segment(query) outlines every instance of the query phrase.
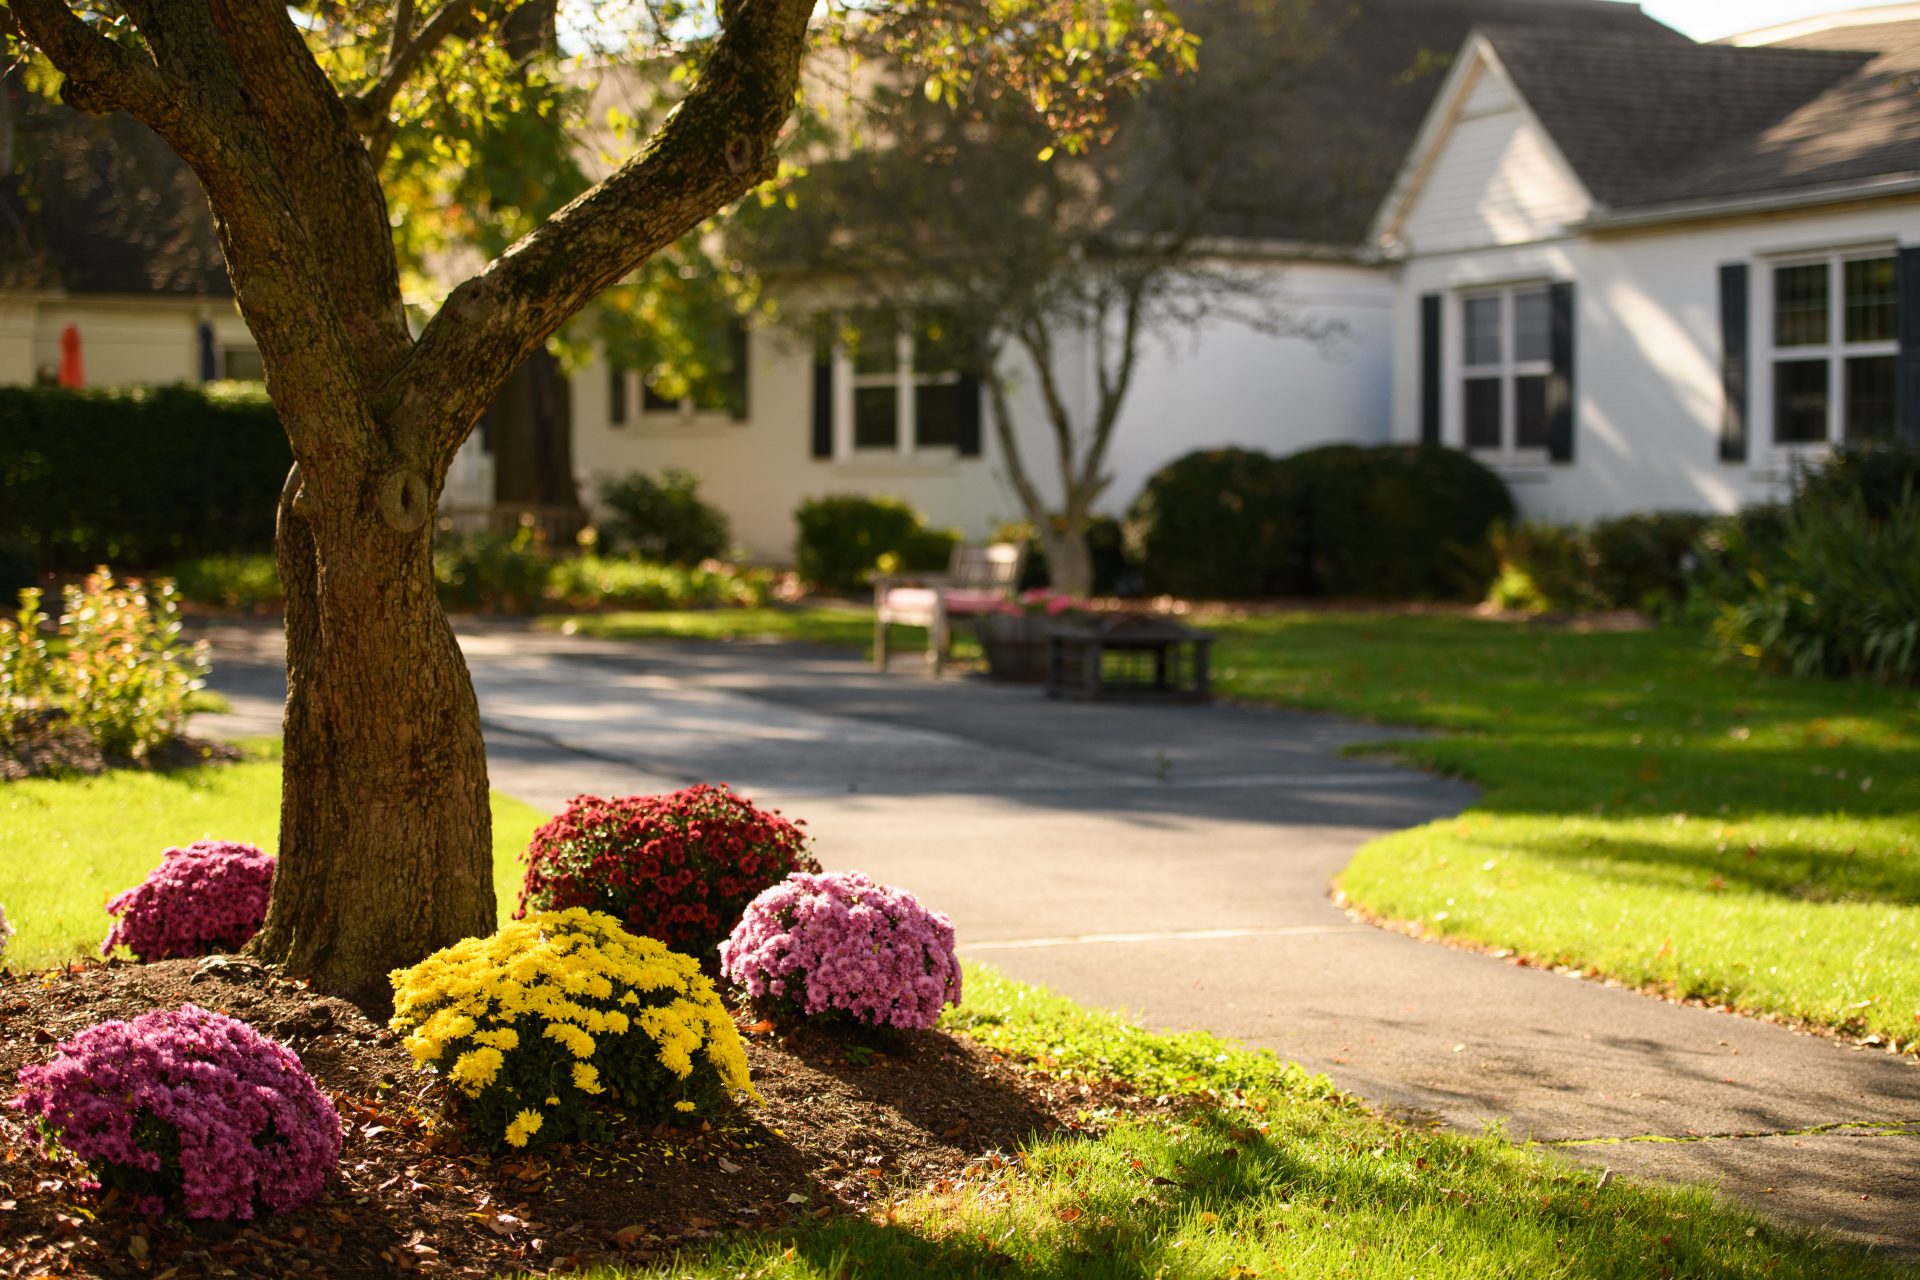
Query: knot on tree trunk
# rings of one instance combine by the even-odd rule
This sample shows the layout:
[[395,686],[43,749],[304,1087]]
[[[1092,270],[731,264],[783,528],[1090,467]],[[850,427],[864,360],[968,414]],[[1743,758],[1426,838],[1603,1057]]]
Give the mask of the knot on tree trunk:
[[393,529],[402,533],[410,533],[422,526],[429,514],[430,496],[424,479],[419,473],[410,469],[402,469],[389,473],[381,482],[378,495],[378,507],[383,520]]
[[744,135],[737,135],[727,142],[724,154],[725,162],[730,172],[738,174],[747,172],[753,164],[755,149],[754,140]]

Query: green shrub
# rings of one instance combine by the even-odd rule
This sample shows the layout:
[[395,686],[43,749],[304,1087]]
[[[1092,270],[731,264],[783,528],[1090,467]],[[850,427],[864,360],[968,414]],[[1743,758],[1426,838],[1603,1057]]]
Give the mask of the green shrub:
[[1432,447],[1332,445],[1305,451],[1280,461],[1292,477],[1291,488],[1304,509],[1304,545],[1298,555],[1308,568],[1308,589],[1315,595],[1396,599],[1482,599],[1498,568],[1489,537],[1494,526],[1512,519],[1515,509],[1504,483],[1495,473],[1462,451]]
[[1885,519],[1911,495],[1920,496],[1920,446],[1901,441],[1849,444],[1833,450],[1821,462],[1796,477],[1792,505],[1801,508],[1816,506],[1839,508],[1861,507],[1870,520]]
[[1497,526],[1489,538],[1500,568],[1486,600],[1497,607],[1533,613],[1577,611],[1604,607],[1595,585],[1598,574],[1592,543],[1583,532],[1575,528],[1539,522]]
[[14,746],[60,722],[80,729],[105,756],[139,761],[184,730],[189,694],[202,686],[207,664],[204,646],[183,642],[172,583],[118,583],[104,567],[64,591],[57,643],[48,643],[38,589],[22,590],[15,622],[0,621],[0,745]]
[[728,606],[757,607],[765,603],[771,592],[771,574],[765,571],[659,565],[645,561],[582,555],[553,562],[548,572],[547,599],[568,609],[585,610],[599,608],[674,609]]
[[524,613],[537,612],[543,603],[553,560],[534,531],[525,527],[510,535],[487,533],[445,535],[437,540],[433,556],[437,589],[443,607],[450,610],[477,610]]
[[154,568],[203,554],[272,548],[276,506],[292,457],[278,418],[263,392],[173,387],[119,391],[0,387],[0,489],[8,495],[0,508],[0,536],[24,540],[36,549],[40,568],[79,571],[103,562]]
[[1125,519],[1125,545],[1149,592],[1199,598],[1241,598],[1300,593],[1308,589],[1295,553],[1304,540],[1303,513],[1290,475],[1267,454],[1238,448],[1192,452],[1162,467],[1148,481]]
[[1488,532],[1513,512],[1511,500],[1498,476],[1461,452],[1416,446],[1337,445],[1276,459],[1256,451],[1229,449],[1195,452],[1169,464],[1151,478],[1127,518],[1127,545],[1150,591],[1197,597],[1236,598],[1282,595],[1364,596],[1394,598],[1480,598],[1497,570]]
[[804,501],[794,514],[797,522],[796,563],[800,577],[817,589],[849,595],[862,591],[885,557],[889,570],[931,572],[945,569],[961,536],[958,531],[929,529],[918,512],[898,498],[833,495]]
[[1698,544],[1713,520],[1711,516],[1690,512],[1649,512],[1600,521],[1587,534],[1594,564],[1593,590],[1605,608],[1637,608],[1650,613],[1658,613],[1684,600],[1699,563]]
[[1762,666],[1799,675],[1862,675],[1889,681],[1920,682],[1920,500],[1909,494],[1877,517],[1864,500],[1797,503],[1786,516],[1784,537],[1777,549],[1753,556],[1745,594],[1723,602],[1714,630],[1725,654],[1757,660]]
[[197,604],[250,611],[258,608],[278,606],[284,600],[275,557],[270,553],[237,553],[192,558],[174,565],[173,575],[181,598]]
[[628,552],[642,559],[667,565],[692,565],[726,556],[732,539],[727,516],[698,497],[698,477],[688,470],[666,469],[656,479],[638,472],[600,486],[600,501],[611,512],[600,528],[611,549]]

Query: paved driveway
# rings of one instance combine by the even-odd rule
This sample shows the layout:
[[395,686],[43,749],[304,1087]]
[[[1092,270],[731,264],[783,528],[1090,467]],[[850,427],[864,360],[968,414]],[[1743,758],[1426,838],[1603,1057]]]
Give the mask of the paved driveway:
[[[966,953],[1011,975],[1172,1028],[1200,1027],[1280,1052],[1383,1104],[1468,1128],[1499,1120],[1515,1138],[1596,1141],[1567,1153],[1623,1171],[1710,1180],[1766,1209],[1920,1250],[1920,1072],[1907,1060],[1429,944],[1353,923],[1328,900],[1327,882],[1372,835],[1442,817],[1471,802],[1469,788],[1372,760],[1341,758],[1343,745],[1395,736],[1394,731],[1316,716],[1245,708],[1053,704],[1028,689],[970,679],[928,680],[906,665],[884,677],[845,655],[780,645],[623,645],[489,628],[462,635],[482,705],[494,786],[550,810],[576,792],[636,792],[720,780],[809,824],[821,861],[908,887],[953,917]],[[214,684],[237,695],[235,729],[269,726],[280,687],[270,648],[217,663]]]

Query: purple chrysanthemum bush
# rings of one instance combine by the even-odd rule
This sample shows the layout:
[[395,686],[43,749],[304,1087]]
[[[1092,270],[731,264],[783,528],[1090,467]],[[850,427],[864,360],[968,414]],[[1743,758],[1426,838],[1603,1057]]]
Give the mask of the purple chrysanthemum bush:
[[140,962],[187,958],[237,950],[253,937],[264,920],[276,861],[254,846],[238,842],[209,840],[166,851],[161,862],[143,883],[111,899],[106,909],[116,920],[101,947],[101,955],[110,954],[117,945],[125,945]]
[[819,874],[797,873],[755,897],[721,951],[723,974],[773,1011],[794,1011],[810,1016],[836,1011],[873,1026],[923,1030],[935,1025],[945,1004],[959,1004],[962,980],[949,918],[924,907],[909,892],[881,885],[858,871]]
[[189,1218],[249,1220],[260,1210],[287,1211],[315,1196],[339,1160],[342,1142],[339,1116],[292,1051],[233,1018],[189,1005],[92,1026],[58,1046],[52,1061],[20,1070],[21,1093],[8,1104],[38,1121],[44,1142],[84,1162],[102,1185],[123,1190],[144,1213],[181,1209]]

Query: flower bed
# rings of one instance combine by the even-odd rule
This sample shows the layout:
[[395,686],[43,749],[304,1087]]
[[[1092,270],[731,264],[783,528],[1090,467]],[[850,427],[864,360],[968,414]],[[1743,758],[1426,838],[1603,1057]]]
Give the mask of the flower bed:
[[724,786],[699,785],[666,795],[609,798],[577,796],[562,813],[536,832],[526,855],[528,866],[516,914],[581,906],[615,916],[631,930],[711,961],[712,949],[728,935],[752,897],[792,872],[818,870],[799,827],[773,812],[762,811]]
[[476,1132],[511,1148],[609,1134],[593,1105],[601,1099],[648,1118],[709,1109],[736,1092],[753,1093],[741,1038],[713,985],[692,958],[671,951],[656,939],[632,936],[608,915],[574,908],[509,923],[489,938],[464,940],[395,975],[394,1030],[403,1031],[416,1065],[444,1075]]
[[339,1118],[292,1051],[233,1018],[188,1004],[175,1011],[159,1010],[128,1021],[105,1021],[60,1044],[52,1061],[20,1070],[21,1093],[9,1104],[38,1120],[48,1141],[89,1165],[103,1186],[124,1190],[144,1213],[179,1208],[192,1218],[251,1220],[259,1209],[285,1211],[304,1203],[319,1191],[338,1160],[342,1142]]
[[873,1026],[918,1029],[934,1027],[944,1006],[960,1002],[962,982],[951,923],[944,915],[926,909],[908,892],[878,884],[863,873],[796,874],[756,897],[721,951],[723,973],[756,1000],[769,1003],[775,1011],[813,1015],[836,1012]]
[[99,949],[104,956],[123,944],[142,962],[236,951],[260,929],[268,904],[276,860],[249,844],[226,841],[201,841],[184,848],[168,848],[159,866],[141,884],[111,899],[105,910],[117,918]]
[[1039,682],[1047,677],[1047,630],[1058,621],[1066,621],[1086,611],[1086,601],[1044,588],[1023,592],[1017,600],[1004,602],[992,611],[975,616],[971,622],[987,660],[991,679],[1013,682]]

